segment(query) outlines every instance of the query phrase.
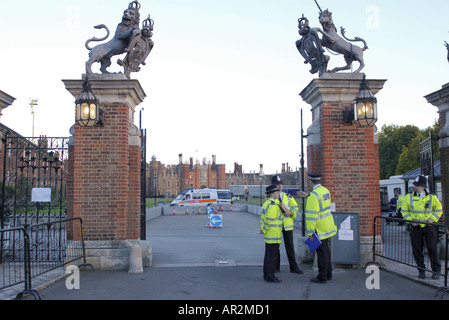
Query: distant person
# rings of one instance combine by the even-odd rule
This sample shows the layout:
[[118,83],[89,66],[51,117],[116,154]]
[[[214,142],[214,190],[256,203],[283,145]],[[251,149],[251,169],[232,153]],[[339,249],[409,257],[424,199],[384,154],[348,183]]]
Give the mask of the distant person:
[[261,211],[261,219],[260,217],[261,231],[264,235],[265,247],[265,252],[263,270],[263,276],[265,281],[275,283],[281,282],[281,280],[275,276],[276,267],[279,257],[279,248],[282,238],[282,214],[280,208],[276,203],[276,200],[279,196],[281,191],[274,184],[267,186],[266,191],[267,199],[263,205]]
[[314,232],[322,243],[316,250],[318,261],[318,274],[315,278],[311,279],[311,282],[318,283],[326,283],[327,281],[332,279],[332,273],[331,254],[328,241],[333,236],[337,234],[337,228],[330,210],[331,204],[331,195],[328,189],[321,185],[321,174],[308,173],[309,181],[309,190],[312,190],[309,195],[302,191],[298,192],[299,195],[303,197],[307,196],[305,212],[307,234],[312,241],[318,241],[313,239]]
[[391,200],[390,198],[389,207],[389,212],[393,212],[396,213],[397,205],[398,194],[395,194],[393,198]]
[[[389,204],[389,217],[394,217],[396,216],[397,202],[398,195],[395,193],[394,197],[390,199]],[[391,221],[389,218],[387,221],[387,226]]]
[[[296,261],[293,236],[294,224],[293,219],[297,217],[298,205],[294,198],[287,195],[286,193],[282,192],[283,188],[283,183],[281,177],[278,175],[274,175],[271,180],[271,183],[276,185],[281,192],[279,197],[275,202],[282,207],[281,211],[284,210],[284,212],[290,212],[290,216],[283,216],[283,228],[282,230],[285,248],[290,268],[290,272],[298,274],[303,274],[303,271],[299,267]],[[281,269],[280,268],[280,254],[279,259],[277,266],[277,270]]]
[[[442,205],[436,196],[428,193],[426,189],[427,183],[426,177],[419,175],[413,183],[414,187],[414,192],[406,195],[402,205],[402,212],[404,219],[410,221],[412,228],[410,235],[411,239],[411,244],[414,258],[418,268],[418,278],[425,279],[425,268],[423,251],[424,241],[428,252],[432,270],[432,279],[439,279],[438,273],[441,271],[441,264],[438,257],[437,246],[437,228],[431,224],[438,222],[442,214]],[[425,224],[419,222],[427,222]]]

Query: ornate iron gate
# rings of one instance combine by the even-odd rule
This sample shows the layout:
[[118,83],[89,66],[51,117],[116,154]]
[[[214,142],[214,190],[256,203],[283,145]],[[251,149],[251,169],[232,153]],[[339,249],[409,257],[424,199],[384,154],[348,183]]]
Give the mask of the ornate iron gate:
[[429,192],[435,194],[434,168],[433,149],[433,142],[431,131],[429,138],[423,141],[420,140],[419,146],[420,152],[420,160],[421,174],[427,176],[428,178]]
[[49,222],[66,218],[66,180],[68,153],[68,138],[49,138],[45,137],[35,138],[26,138],[14,135],[7,131],[3,140],[3,160],[1,192],[0,223],[0,228],[27,227],[32,224]]

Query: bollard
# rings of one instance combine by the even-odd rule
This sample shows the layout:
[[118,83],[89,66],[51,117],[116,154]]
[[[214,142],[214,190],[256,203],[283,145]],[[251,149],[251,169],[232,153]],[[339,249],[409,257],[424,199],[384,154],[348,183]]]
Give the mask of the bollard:
[[136,243],[132,245],[130,253],[130,257],[129,268],[128,273],[143,273],[143,263],[142,250],[140,245]]
[[174,207],[173,212],[173,216],[176,216],[176,207]]
[[200,206],[198,211],[198,215],[201,215],[201,206]]

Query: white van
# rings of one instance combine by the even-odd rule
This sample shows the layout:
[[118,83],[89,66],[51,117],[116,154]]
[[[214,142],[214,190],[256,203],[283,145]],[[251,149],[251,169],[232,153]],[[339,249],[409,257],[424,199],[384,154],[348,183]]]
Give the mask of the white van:
[[217,192],[218,198],[217,202],[221,204],[231,204],[232,202],[232,194],[230,190],[220,189],[218,189]]
[[206,206],[210,204],[217,204],[218,199],[217,190],[215,189],[194,189],[190,188],[186,189],[178,195],[176,199],[171,202],[170,206]]

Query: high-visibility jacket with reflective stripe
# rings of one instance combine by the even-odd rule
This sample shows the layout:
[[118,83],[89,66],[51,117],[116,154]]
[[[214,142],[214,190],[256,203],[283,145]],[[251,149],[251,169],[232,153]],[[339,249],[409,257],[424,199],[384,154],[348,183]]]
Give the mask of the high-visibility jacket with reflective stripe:
[[[410,220],[426,221],[430,218],[434,223],[438,222],[442,214],[442,206],[440,202],[436,196],[428,193],[421,199],[415,192],[407,194],[403,202],[401,210],[404,220]],[[425,227],[425,224],[420,224],[421,227]]]
[[331,195],[327,188],[321,185],[311,191],[307,199],[305,211],[306,221],[306,228],[308,236],[312,236],[315,231],[320,239],[325,239],[334,236],[337,232],[337,228],[330,210],[331,204]]
[[[283,227],[285,231],[290,231],[294,229],[294,224],[293,219],[297,217],[298,210],[299,208],[297,203],[294,198],[289,196],[285,193],[282,193],[282,202],[288,207],[292,214],[292,215],[288,217],[283,215],[282,214],[283,222]],[[279,204],[279,199],[276,199],[276,203]]]
[[404,197],[401,195],[400,194],[397,200],[397,210],[401,209],[402,208],[403,200],[404,202]]
[[279,206],[271,199],[267,199],[263,205],[261,211],[261,217],[260,219],[261,229],[264,235],[264,239],[266,243],[272,244],[281,243],[282,235],[282,215]]

